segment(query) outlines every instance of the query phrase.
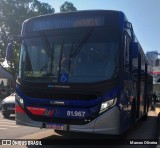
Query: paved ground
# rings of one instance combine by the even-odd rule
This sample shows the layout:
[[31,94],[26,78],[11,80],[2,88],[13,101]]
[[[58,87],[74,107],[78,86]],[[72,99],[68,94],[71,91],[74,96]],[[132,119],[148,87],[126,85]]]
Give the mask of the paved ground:
[[29,127],[25,126],[16,125],[15,121],[15,117],[14,115],[8,118],[4,118],[1,113],[0,111],[0,140],[3,139],[14,139],[28,135],[36,133],[42,131],[41,129],[33,127]]

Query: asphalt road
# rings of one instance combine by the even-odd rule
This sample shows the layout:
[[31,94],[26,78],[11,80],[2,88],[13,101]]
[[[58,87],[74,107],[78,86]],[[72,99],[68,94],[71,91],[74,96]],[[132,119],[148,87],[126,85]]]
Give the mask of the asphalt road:
[[8,118],[8,119],[3,117],[1,113],[0,114],[0,139],[14,139],[28,135],[39,132],[40,130],[41,132],[41,129],[32,127],[22,126],[16,125],[15,121],[15,117],[14,115]]

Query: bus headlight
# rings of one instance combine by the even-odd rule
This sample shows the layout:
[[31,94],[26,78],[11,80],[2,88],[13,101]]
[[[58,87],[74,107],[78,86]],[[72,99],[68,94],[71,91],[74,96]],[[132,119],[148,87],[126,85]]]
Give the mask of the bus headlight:
[[17,99],[21,106],[24,107],[24,102],[22,98],[17,95]]
[[100,113],[101,113],[115,105],[117,101],[117,98],[113,98],[115,99],[107,100],[107,101],[102,103],[101,106]]
[[19,102],[20,102],[22,106],[24,103],[22,98],[20,98]]

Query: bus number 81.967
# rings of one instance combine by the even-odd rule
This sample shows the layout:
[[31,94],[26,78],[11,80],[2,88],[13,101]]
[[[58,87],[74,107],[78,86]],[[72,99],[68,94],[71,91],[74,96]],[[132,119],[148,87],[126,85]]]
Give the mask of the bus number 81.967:
[[85,113],[85,111],[67,111],[67,116],[74,117],[84,117]]

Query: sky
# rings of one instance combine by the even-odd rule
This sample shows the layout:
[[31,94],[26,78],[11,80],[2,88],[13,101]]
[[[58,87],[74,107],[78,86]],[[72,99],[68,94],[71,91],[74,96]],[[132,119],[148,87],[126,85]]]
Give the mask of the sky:
[[[135,33],[142,47],[145,52],[150,51],[158,51],[160,54],[160,0],[68,0],[68,2],[71,2],[77,9],[78,10],[88,10],[92,9],[109,10],[114,10],[123,11],[127,17],[129,22],[131,22]],[[59,12],[59,7],[67,0],[41,0],[39,1],[44,2],[50,4],[54,9],[55,7],[55,12]]]

